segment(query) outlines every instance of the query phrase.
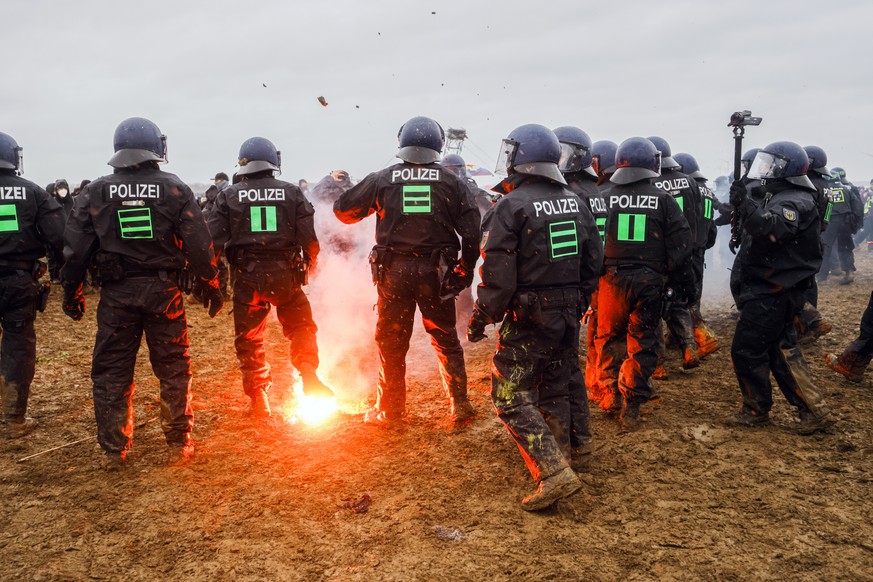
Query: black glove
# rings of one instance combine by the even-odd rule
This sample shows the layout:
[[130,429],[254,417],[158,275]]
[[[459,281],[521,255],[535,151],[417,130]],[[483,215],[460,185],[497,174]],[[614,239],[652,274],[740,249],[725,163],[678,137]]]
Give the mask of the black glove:
[[86,310],[86,302],[82,290],[82,285],[79,285],[74,288],[65,288],[62,309],[65,314],[75,321],[82,320]]
[[203,305],[207,308],[210,318],[214,318],[222,309],[224,302],[224,296],[218,286],[217,278],[212,281],[207,282],[203,280],[203,285],[200,290]]
[[730,195],[729,200],[732,207],[739,208],[744,200],[746,199],[747,193],[746,187],[741,180],[735,180],[730,187]]
[[487,323],[478,310],[474,310],[467,328],[466,334],[468,341],[475,343],[488,337],[484,332]]
[[464,267],[460,262],[458,265],[456,265],[453,271],[454,276],[456,277],[460,285],[462,290],[467,288],[471,286],[473,281],[474,276],[473,269],[469,270]]

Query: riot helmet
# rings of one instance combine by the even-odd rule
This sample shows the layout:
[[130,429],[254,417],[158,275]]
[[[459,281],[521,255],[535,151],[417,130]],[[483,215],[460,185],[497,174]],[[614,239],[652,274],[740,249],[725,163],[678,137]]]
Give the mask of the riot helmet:
[[641,137],[633,137],[623,141],[617,148],[615,159],[616,170],[610,179],[614,184],[627,184],[653,178],[660,176],[661,160],[662,153],[649,139]]
[[113,141],[115,154],[108,160],[108,165],[117,168],[131,167],[148,161],[167,162],[167,140],[155,124],[148,119],[136,117],[132,117],[121,122],[116,128]]
[[610,140],[600,140],[592,144],[592,168],[599,178],[607,177],[613,174],[616,170],[615,163],[615,156],[618,145]]
[[741,157],[741,168],[742,172],[741,176],[744,177],[748,175],[752,162],[755,158],[757,154],[760,150],[760,148],[753,148],[743,153]]
[[816,189],[806,175],[809,165],[809,158],[805,150],[796,143],[785,141],[771,143],[759,151],[756,155],[747,176],[752,179],[771,180],[784,180],[796,185],[813,190]]
[[691,154],[685,153],[678,153],[673,156],[673,159],[680,165],[679,170],[685,174],[692,178],[707,180],[700,170],[697,161]]
[[427,117],[419,116],[408,120],[400,129],[398,133],[399,148],[397,157],[408,163],[419,164],[429,164],[439,161],[445,140],[445,135],[441,126],[434,120]]
[[557,165],[561,158],[561,147],[557,137],[549,128],[538,124],[526,124],[516,128],[502,142],[497,164],[496,173],[505,174],[511,172],[545,177],[561,184],[567,184]]
[[0,132],[0,169],[14,170],[19,174],[23,174],[23,150],[11,136],[5,133]]
[[252,137],[245,141],[240,148],[239,152],[238,161],[239,168],[235,175],[240,176],[248,175],[267,170],[281,173],[281,154],[270,140],[262,137]]
[[465,178],[467,175],[465,159],[458,154],[451,153],[444,156],[441,162],[441,165],[460,178]]
[[573,126],[562,126],[553,130],[560,143],[561,149],[561,158],[558,164],[560,171],[565,174],[583,171],[595,177],[597,173],[591,168],[592,158],[592,140],[585,131]]
[[812,170],[824,176],[829,176],[831,172],[827,169],[827,156],[824,150],[817,146],[807,146],[803,148],[806,152],[809,159],[809,170]]
[[674,169],[678,170],[680,166],[672,156],[671,149],[668,143],[665,139],[658,136],[651,136],[647,138],[661,154],[661,168],[666,169]]
[[840,167],[835,167],[830,172],[833,177],[840,181],[845,181],[846,173],[844,169]]

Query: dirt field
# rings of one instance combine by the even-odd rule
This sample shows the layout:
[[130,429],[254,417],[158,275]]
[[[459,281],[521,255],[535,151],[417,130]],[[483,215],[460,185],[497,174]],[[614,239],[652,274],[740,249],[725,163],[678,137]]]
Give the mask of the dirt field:
[[[585,473],[583,491],[543,514],[527,514],[518,503],[534,486],[512,441],[493,413],[488,393],[494,337],[466,349],[472,397],[481,415],[461,431],[450,426],[432,351],[420,331],[416,333],[409,376],[411,422],[405,430],[387,431],[363,426],[360,414],[343,414],[317,430],[296,422],[258,423],[249,418],[232,347],[232,318],[224,312],[212,321],[199,306],[189,309],[195,380],[194,389],[196,460],[186,468],[163,467],[165,447],[158,420],[157,386],[143,346],[137,371],[135,442],[127,472],[107,475],[99,470],[90,389],[90,351],[95,331],[96,295],[83,322],[76,324],[62,315],[57,294],[38,321],[39,357],[30,410],[42,423],[36,434],[19,441],[0,440],[0,578],[8,580],[155,579],[278,580],[541,579],[749,579],[772,580],[873,579],[873,406],[869,379],[859,386],[844,381],[824,367],[823,354],[841,349],[852,339],[873,284],[873,254],[859,251],[857,283],[846,288],[831,282],[821,287],[821,308],[835,331],[804,351],[840,422],[828,435],[796,436],[794,413],[777,393],[773,426],[755,430],[729,429],[721,421],[739,408],[740,398],[728,355],[734,319],[728,302],[704,306],[724,346],[696,371],[683,374],[673,353],[668,380],[657,383],[662,398],[639,433],[619,436],[615,422],[596,411],[592,412],[598,447]],[[270,396],[275,408],[293,407],[286,344],[274,321],[268,335],[276,385]],[[359,514],[341,506],[367,493],[373,498],[368,512]],[[19,463],[22,457],[87,436],[90,440]],[[362,410],[364,402],[352,402],[348,410]]]

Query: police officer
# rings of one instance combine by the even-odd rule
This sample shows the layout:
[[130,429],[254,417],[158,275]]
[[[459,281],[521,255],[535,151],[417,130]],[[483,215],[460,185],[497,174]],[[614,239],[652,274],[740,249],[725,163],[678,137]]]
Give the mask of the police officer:
[[[589,399],[597,403],[601,408],[608,409],[615,400],[615,395],[606,393],[598,378],[599,364],[599,357],[596,346],[597,310],[597,291],[592,296],[591,304],[583,317],[583,321],[586,325],[586,344],[587,344],[585,373],[584,377],[587,388]],[[591,147],[592,160],[591,167],[597,177],[596,185],[605,205],[608,203],[608,192],[614,184],[609,180],[616,170],[615,161],[615,154],[618,146],[615,142],[608,140],[600,140],[593,143]]]
[[103,289],[97,311],[97,330],[92,363],[93,398],[104,469],[115,470],[122,468],[132,443],[133,417],[134,367],[143,332],[147,341],[152,368],[160,381],[161,421],[168,447],[168,465],[188,462],[195,449],[190,434],[194,422],[190,402],[191,372],[186,316],[178,276],[188,262],[191,272],[207,288],[203,293],[211,318],[219,312],[224,301],[218,288],[211,238],[191,189],[176,176],[159,170],[158,162],[166,162],[166,138],[154,123],[144,118],[129,118],[120,123],[114,133],[114,154],[108,162],[115,172],[91,182],[76,199],[64,233],[64,264],[61,273],[64,289],[63,312],[78,322],[86,312],[82,288],[87,269],[95,261]]
[[[598,177],[592,166],[592,140],[585,131],[573,126],[562,126],[553,130],[561,146],[561,156],[559,167],[569,189],[576,194],[587,207],[593,216],[597,230],[602,242],[605,237],[605,226],[607,214],[606,204],[597,183]],[[572,363],[573,367],[570,380],[570,444],[577,458],[591,450],[592,438],[588,394],[577,354]],[[592,295],[586,317],[588,351],[586,356],[589,362],[594,361],[592,368],[596,369],[596,351],[593,347],[596,330],[596,308],[597,302],[595,289]]]
[[[816,188],[814,197],[820,218],[820,233],[826,230],[831,212],[831,185],[832,179],[827,168],[827,156],[823,149],[817,146],[805,146],[805,150],[810,162],[807,176]],[[818,291],[816,279],[812,279],[809,287],[805,293],[805,301],[797,320],[798,344],[811,343],[832,330],[831,324],[825,321],[817,308]]]
[[697,357],[702,358],[716,351],[719,347],[718,342],[703,318],[700,307],[702,293],[705,264],[705,252],[716,244],[717,228],[714,221],[714,213],[717,206],[717,201],[715,195],[707,185],[707,179],[702,173],[696,160],[692,155],[685,153],[677,153],[673,157],[680,167],[680,171],[690,177],[697,183],[701,196],[700,214],[698,218],[698,236],[692,256],[692,267],[694,271],[696,287],[694,296],[690,301],[689,310],[693,324],[693,330],[697,351]]
[[804,295],[821,263],[821,251],[819,239],[820,219],[815,200],[815,188],[806,175],[810,160],[803,148],[793,142],[781,141],[766,146],[757,153],[748,175],[752,180],[762,180],[763,197],[751,196],[740,180],[731,186],[731,202],[743,223],[743,238],[735,262],[742,274],[737,290],[737,305],[740,312],[731,350],[732,360],[743,397],[743,405],[739,413],[728,420],[732,424],[755,426],[767,424],[772,401],[770,378],[771,371],[787,400],[799,410],[801,434],[810,434],[824,429],[833,422],[822,393],[814,384],[800,349],[795,344],[794,318],[804,304]]
[[239,151],[239,182],[222,190],[209,217],[209,227],[219,253],[223,250],[233,270],[233,291],[235,347],[241,371],[244,392],[250,397],[254,417],[265,418],[271,415],[268,393],[272,385],[270,368],[265,359],[264,332],[271,305],[275,307],[285,336],[291,341],[291,363],[300,372],[305,395],[330,398],[333,392],[320,381],[316,373],[319,362],[316,331],[309,302],[301,287],[307,283],[307,272],[315,270],[319,249],[313,221],[314,209],[296,185],[276,179],[275,173],[281,171],[281,157],[273,143],[263,137],[253,137],[244,142]]
[[484,338],[485,325],[501,322],[498,345],[492,364],[492,399],[498,414],[519,447],[533,478],[538,484],[536,492],[521,501],[525,510],[540,510],[575,492],[581,484],[570,466],[569,411],[570,377],[574,367],[578,368],[579,318],[596,286],[602,259],[602,245],[592,217],[585,204],[567,188],[557,165],[561,158],[561,148],[555,133],[542,125],[530,124],[515,128],[504,141],[498,167],[508,170],[508,178],[495,188],[506,193],[486,215],[483,224],[481,283],[467,334],[471,342]]
[[596,344],[600,359],[599,378],[607,394],[617,396],[608,408],[620,414],[621,427],[626,431],[637,430],[641,421],[640,406],[649,400],[653,393],[650,379],[658,362],[658,333],[666,288],[674,289],[677,301],[684,302],[693,296],[695,285],[689,261],[693,247],[690,229],[675,198],[667,191],[651,183],[660,177],[661,153],[649,139],[634,136],[619,144],[616,156],[616,171],[610,180],[614,185],[608,195],[607,235],[604,252],[604,274],[600,281],[598,293],[598,326]]
[[453,420],[460,423],[475,415],[467,396],[467,380],[463,351],[457,335],[454,295],[471,284],[480,236],[480,216],[477,208],[470,203],[468,188],[458,177],[438,165],[445,135],[438,123],[426,117],[413,117],[402,126],[398,135],[400,147],[397,156],[402,162],[371,174],[342,195],[334,205],[334,213],[340,221],[350,225],[376,213],[376,245],[371,254],[371,264],[378,293],[378,315],[376,339],[380,355],[380,370],[375,407],[364,416],[367,423],[386,425],[402,419],[406,406],[405,360],[412,329],[415,306],[421,311],[424,328],[429,333],[438,356],[443,384],[451,400]]
[[48,252],[57,261],[61,260],[65,214],[58,203],[41,187],[22,177],[22,149],[12,137],[0,132],[0,323],[3,327],[0,342],[0,391],[6,435],[10,438],[22,437],[36,428],[37,420],[26,416],[30,388],[35,372],[36,350],[36,337],[34,323],[37,311],[43,311],[50,285],[39,285],[38,279],[45,273],[45,266],[37,260]]
[[822,237],[823,247],[823,260],[818,277],[819,282],[827,279],[831,270],[832,258],[832,250],[836,247],[843,275],[842,284],[849,284],[853,282],[855,269],[854,260],[854,243],[853,236],[861,227],[863,220],[863,203],[856,188],[845,180],[845,170],[838,167],[832,169],[832,180],[830,186],[830,190],[832,206],[828,226]]
[[[687,221],[691,230],[693,245],[692,256],[705,252],[707,233],[702,222],[702,196],[696,181],[680,171],[680,165],[673,159],[670,146],[664,138],[652,136],[648,138],[661,153],[661,176],[652,181],[654,185],[668,192],[674,197]],[[699,366],[699,357],[697,353],[693,322],[688,307],[673,303],[668,306],[664,319],[670,332],[677,338],[683,351],[683,369],[690,369]],[[664,350],[662,341],[661,353]],[[690,296],[689,301],[694,299]]]

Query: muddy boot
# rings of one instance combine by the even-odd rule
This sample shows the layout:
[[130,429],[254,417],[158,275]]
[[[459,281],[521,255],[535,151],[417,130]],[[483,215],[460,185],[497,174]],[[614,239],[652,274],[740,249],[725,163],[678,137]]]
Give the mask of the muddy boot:
[[705,323],[700,322],[698,326],[694,328],[694,336],[697,347],[697,355],[700,360],[719,349],[719,345],[714,335]]
[[571,467],[575,470],[586,467],[591,460],[594,449],[593,438],[589,438],[577,446],[574,446],[571,450],[570,459]]
[[573,494],[581,487],[581,483],[576,475],[571,468],[567,467],[555,474],[542,480],[538,485],[536,492],[524,498],[521,504],[523,509],[527,511],[536,511],[548,508],[556,502]]
[[682,368],[686,370],[695,368],[700,366],[700,362],[695,345],[689,345],[684,348],[683,353],[683,359]]
[[820,337],[829,333],[833,330],[832,325],[826,321],[822,320],[818,324],[806,329],[803,334],[799,336],[797,343],[800,345],[808,345],[817,341]]
[[23,437],[35,430],[39,424],[37,420],[29,417],[27,417],[20,421],[19,420],[6,418],[6,434],[7,438],[12,439]]
[[126,452],[117,453],[109,452],[105,452],[101,455],[100,464],[100,468],[105,471],[110,472],[116,472],[124,470],[126,466]]
[[726,419],[725,423],[730,426],[757,427],[769,424],[770,420],[769,413],[759,414],[750,409],[745,406],[738,413]]
[[863,380],[863,376],[870,359],[861,357],[855,352],[844,351],[840,356],[830,353],[825,356],[826,363],[828,367],[847,378],[851,382],[859,383]]
[[663,380],[667,378],[668,374],[666,370],[663,365],[659,363],[653,373],[651,378],[657,380]]
[[854,272],[850,270],[846,270],[844,274],[842,279],[838,282],[842,285],[848,285],[854,282]]
[[451,416],[454,423],[459,424],[463,423],[472,418],[476,415],[476,411],[471,402],[466,397],[460,398],[453,398],[451,404]]
[[169,466],[182,466],[187,464],[193,459],[195,451],[194,443],[190,440],[184,444],[174,444],[168,446],[166,465]]
[[628,402],[621,412],[620,419],[621,428],[623,432],[633,432],[639,429],[642,424],[640,405],[638,402]]
[[827,428],[835,424],[835,420],[829,412],[819,415],[814,415],[811,411],[801,410],[799,411],[800,423],[797,430],[799,435],[808,436],[820,432],[825,432]]
[[619,414],[623,406],[623,397],[620,391],[616,388],[612,388],[606,392],[603,399],[600,402],[600,407],[608,413]]
[[318,378],[315,367],[311,364],[302,364],[299,369],[303,384],[303,392],[306,396],[315,397],[331,398],[334,397],[334,392]]
[[266,388],[257,388],[251,396],[251,413],[254,418],[267,418],[271,417],[271,411]]
[[392,428],[402,425],[403,421],[403,414],[390,414],[375,407],[365,412],[363,419],[364,423],[368,425],[384,428]]

